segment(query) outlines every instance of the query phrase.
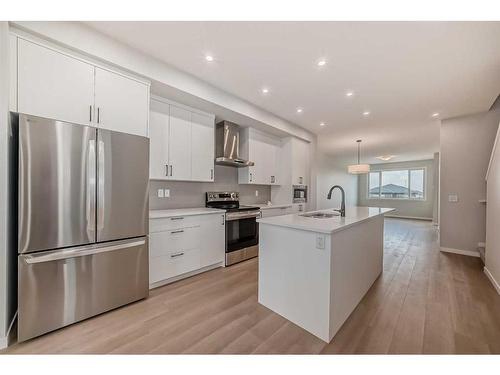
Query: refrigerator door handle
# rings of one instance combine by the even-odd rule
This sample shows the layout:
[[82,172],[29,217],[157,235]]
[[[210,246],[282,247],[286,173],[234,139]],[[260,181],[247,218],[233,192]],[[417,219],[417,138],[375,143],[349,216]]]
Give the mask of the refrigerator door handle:
[[27,264],[34,264],[54,261],[57,260],[66,259],[97,254],[107,252],[145,245],[145,240],[141,239],[113,245],[99,247],[94,245],[83,247],[76,249],[65,249],[44,254],[43,253],[32,255],[24,255],[23,258]]
[[86,202],[87,224],[87,232],[90,238],[91,237],[95,236],[96,218],[96,159],[95,139],[89,140],[87,160],[87,182],[86,193],[87,197]]
[[104,143],[101,139],[98,142],[98,163],[97,167],[98,171],[97,186],[97,197],[99,204],[98,203],[97,222],[97,231],[104,229],[104,218],[105,196],[104,192],[105,184],[105,150]]

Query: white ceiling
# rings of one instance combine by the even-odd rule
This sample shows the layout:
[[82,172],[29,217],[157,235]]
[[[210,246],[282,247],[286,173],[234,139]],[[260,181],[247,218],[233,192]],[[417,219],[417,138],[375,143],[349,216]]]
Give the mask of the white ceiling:
[[[439,121],[430,116],[439,111],[441,119],[487,110],[500,92],[500,22],[87,22],[89,26],[141,51],[157,58],[309,130],[318,134],[320,147],[332,155],[355,155],[356,139],[363,139],[362,152],[367,162],[377,162],[376,155],[395,154],[395,161],[429,158],[439,147]],[[320,69],[316,62],[324,57],[328,63]],[[216,59],[209,64],[205,59],[207,53]],[[262,87],[270,88],[268,96],[261,93]],[[349,98],[345,95],[350,89],[356,94]],[[361,114],[365,111],[371,111],[367,119]],[[296,114],[297,107],[303,108],[303,113]],[[320,122],[325,122],[327,126],[319,127]]]

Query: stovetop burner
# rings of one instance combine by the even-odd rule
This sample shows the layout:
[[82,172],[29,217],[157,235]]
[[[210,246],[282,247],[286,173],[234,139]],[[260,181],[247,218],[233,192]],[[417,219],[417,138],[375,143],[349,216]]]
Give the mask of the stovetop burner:
[[229,212],[259,210],[259,207],[253,206],[239,205],[239,192],[206,192],[206,207],[224,209]]

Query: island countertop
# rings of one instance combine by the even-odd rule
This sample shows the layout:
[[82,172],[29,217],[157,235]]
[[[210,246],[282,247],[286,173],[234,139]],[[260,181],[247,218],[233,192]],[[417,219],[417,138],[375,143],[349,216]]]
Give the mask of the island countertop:
[[265,224],[291,228],[308,231],[329,234],[342,230],[379,215],[383,215],[396,209],[390,208],[367,207],[354,206],[356,207],[346,207],[346,217],[336,216],[329,218],[320,218],[304,217],[304,214],[317,213],[336,213],[331,209],[321,210],[302,213],[263,218],[256,220],[261,224]]

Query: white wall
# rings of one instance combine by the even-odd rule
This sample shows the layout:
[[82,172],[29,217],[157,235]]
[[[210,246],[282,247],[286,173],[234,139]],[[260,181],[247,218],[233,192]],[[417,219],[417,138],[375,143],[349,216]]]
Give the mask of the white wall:
[[312,162],[316,165],[317,184],[316,188],[317,194],[316,199],[317,209],[339,208],[341,201],[341,193],[336,189],[331,200],[327,200],[327,195],[330,189],[333,185],[339,185],[343,187],[346,193],[346,207],[353,206],[357,206],[358,186],[358,176],[347,174],[347,162],[332,157],[318,151],[316,159],[316,163]]
[[498,127],[495,148],[490,160],[487,178],[487,222],[486,237],[485,264],[486,272],[490,276],[500,295],[500,205],[500,124]]
[[12,228],[13,222],[9,220],[12,199],[9,199],[12,187],[9,180],[9,153],[12,151],[10,147],[9,140],[10,133],[9,126],[9,44],[8,22],[0,22],[0,348],[7,345],[6,335],[14,317],[17,305],[16,300],[16,263],[17,255],[12,247],[14,239]]
[[[440,237],[441,247],[468,251],[477,253],[477,246],[479,242],[484,242],[486,237],[486,206],[478,201],[486,198],[486,184],[485,177],[497,129],[500,119],[500,108],[488,112],[443,120],[441,124],[440,135],[440,157],[441,161],[440,176]],[[458,202],[454,203],[447,201],[450,194],[458,194]]]
[[391,208],[396,208],[395,212],[391,213],[391,216],[396,216],[416,218],[429,219],[433,219],[433,209],[435,197],[434,160],[423,160],[419,161],[398,162],[377,164],[371,165],[371,170],[395,169],[402,168],[400,169],[426,167],[425,200],[421,201],[415,200],[379,199],[368,199],[368,175],[360,175],[359,180],[359,195],[358,200],[360,206],[384,207]]

